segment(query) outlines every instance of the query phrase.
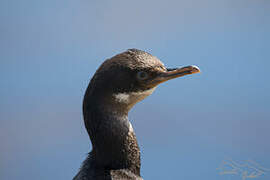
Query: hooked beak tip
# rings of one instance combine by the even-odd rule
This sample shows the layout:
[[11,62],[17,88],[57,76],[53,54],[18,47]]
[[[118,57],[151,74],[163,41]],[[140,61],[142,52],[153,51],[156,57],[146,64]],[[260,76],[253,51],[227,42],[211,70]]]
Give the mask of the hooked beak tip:
[[190,68],[191,68],[191,72],[192,74],[196,73],[200,73],[201,72],[198,66],[194,65],[191,65]]

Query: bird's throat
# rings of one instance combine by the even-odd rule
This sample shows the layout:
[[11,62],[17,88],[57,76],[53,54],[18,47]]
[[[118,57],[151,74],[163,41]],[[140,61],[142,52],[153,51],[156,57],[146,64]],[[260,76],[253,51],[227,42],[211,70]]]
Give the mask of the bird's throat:
[[102,106],[93,102],[94,99],[92,99],[91,103],[87,103],[86,99],[85,99],[83,108],[85,125],[91,140],[92,144],[92,155],[95,162],[95,165],[101,168],[112,169],[127,169],[137,175],[140,175],[140,152],[136,137],[131,124],[130,123],[127,116],[127,113],[121,113],[113,111],[110,108]]

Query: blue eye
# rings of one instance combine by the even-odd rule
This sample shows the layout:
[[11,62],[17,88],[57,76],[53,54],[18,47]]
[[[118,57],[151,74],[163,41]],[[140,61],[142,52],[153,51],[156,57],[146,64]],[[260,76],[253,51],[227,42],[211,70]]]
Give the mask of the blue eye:
[[140,80],[144,80],[148,78],[148,73],[144,72],[145,71],[141,71],[137,73],[137,78]]

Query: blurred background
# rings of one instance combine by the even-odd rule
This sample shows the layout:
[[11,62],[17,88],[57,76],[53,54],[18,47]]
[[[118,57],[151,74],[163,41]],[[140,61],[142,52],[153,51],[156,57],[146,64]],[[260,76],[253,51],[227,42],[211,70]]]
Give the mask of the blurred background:
[[[201,73],[173,80],[161,85],[152,95],[134,107],[129,116],[135,130],[142,153],[142,177],[147,179],[232,180],[254,178],[252,173],[260,173],[256,178],[260,180],[270,180],[270,84],[269,78],[270,56],[270,0],[198,0],[138,1],[116,0],[112,1],[66,0],[29,1],[9,0],[0,0],[0,6],[0,176],[0,180],[35,180],[72,179],[91,148],[90,142],[84,127],[82,113],[82,98],[90,79],[100,64],[106,59],[129,48],[137,48],[148,52],[158,57],[169,67],[176,67],[195,64],[201,68]],[[246,163],[246,167],[240,166]]]

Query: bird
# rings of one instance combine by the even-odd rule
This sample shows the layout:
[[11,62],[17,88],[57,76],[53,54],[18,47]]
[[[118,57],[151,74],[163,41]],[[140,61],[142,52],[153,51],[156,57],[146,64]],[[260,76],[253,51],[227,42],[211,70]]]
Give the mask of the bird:
[[180,68],[166,68],[162,62],[156,57],[144,51],[136,49],[129,49],[104,61],[97,70],[91,80],[86,90],[83,100],[83,111],[84,123],[92,145],[92,150],[82,164],[77,174],[72,180],[143,180],[140,171],[141,166],[140,153],[140,149],[132,126],[128,118],[128,113],[134,105],[148,96],[153,92],[160,83],[179,77],[200,72],[200,69],[196,66],[187,66]]

